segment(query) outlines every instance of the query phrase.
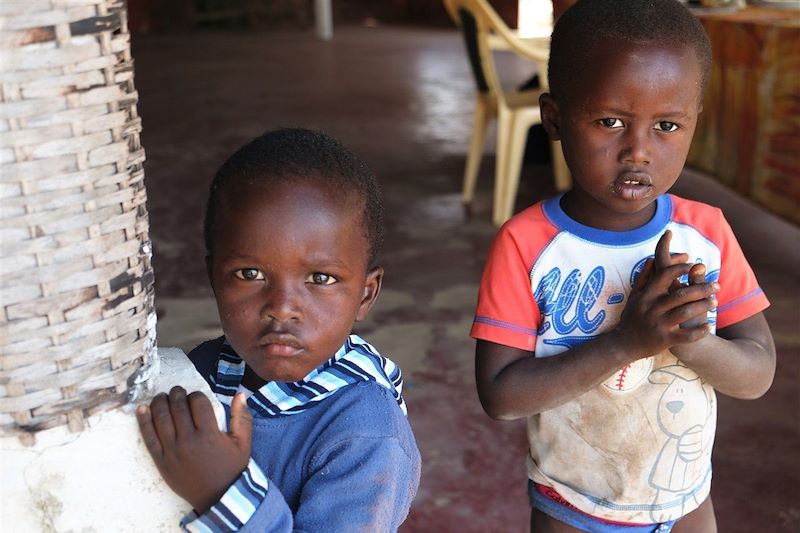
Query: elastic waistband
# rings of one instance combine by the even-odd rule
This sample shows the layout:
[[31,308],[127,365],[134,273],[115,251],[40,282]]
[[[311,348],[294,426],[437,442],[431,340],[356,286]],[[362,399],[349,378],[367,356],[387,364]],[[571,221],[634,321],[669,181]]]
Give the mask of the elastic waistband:
[[566,524],[576,528],[597,533],[662,533],[670,531],[677,520],[669,521],[661,524],[657,523],[648,524],[614,521],[601,518],[582,511],[563,498],[554,488],[529,481],[528,493],[532,507]]

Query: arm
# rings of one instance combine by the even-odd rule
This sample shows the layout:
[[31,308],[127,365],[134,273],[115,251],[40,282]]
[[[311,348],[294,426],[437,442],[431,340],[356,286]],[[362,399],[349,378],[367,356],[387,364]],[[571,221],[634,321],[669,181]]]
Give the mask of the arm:
[[614,332],[595,337],[595,338],[555,356],[536,359],[531,352],[482,340],[476,342],[476,378],[479,397],[485,412],[494,419],[515,419],[530,416],[557,407],[599,385],[615,371],[637,358],[616,341]]
[[337,532],[370,533],[380,531],[396,531],[407,516],[419,482],[420,470],[419,454],[414,450],[406,450],[397,437],[377,436],[349,438],[331,445],[314,459],[310,465],[311,475],[302,488],[299,506],[294,517],[295,530],[314,532],[330,531]]
[[205,513],[198,515],[195,510],[182,519],[180,524],[183,530],[193,533],[226,533],[234,531],[257,531],[261,533],[289,533],[294,530],[292,514],[283,495],[277,487],[270,482],[256,462],[251,458],[247,467],[231,485],[218,501],[211,506]]
[[619,322],[615,329],[552,357],[534,358],[530,352],[479,340],[476,350],[476,377],[480,399],[487,414],[498,419],[511,419],[530,416],[562,404],[597,386],[612,373],[630,362],[656,354],[678,344],[692,343],[709,335],[706,323],[687,328],[685,322],[697,316],[703,316],[716,305],[712,297],[720,287],[714,283],[698,283],[670,291],[675,279],[689,272],[693,265],[686,264],[687,254],[669,254],[670,232],[666,232],[658,242],[655,261],[648,262],[632,290]]
[[[374,386],[362,387],[355,385],[349,396],[345,393],[320,408],[329,412],[317,421],[323,429],[321,433],[313,431],[313,445],[304,448],[299,491],[288,530],[316,533],[329,532],[367,533],[396,531],[407,515],[418,486],[420,474],[420,459],[410,427],[388,390]],[[268,510],[259,508],[242,530],[255,532],[274,531],[271,527],[273,517]]]
[[[252,420],[243,395],[236,395],[231,408],[231,433],[219,433],[209,401],[202,393],[194,393],[187,398],[182,388],[176,386],[168,395],[158,395],[149,408],[142,406],[136,411],[144,440],[163,478],[174,491],[189,502],[195,510],[180,523],[185,530],[223,532],[240,530],[262,533],[288,533],[292,531],[394,531],[406,517],[419,480],[419,456],[416,450],[408,450],[394,436],[352,437],[331,445],[311,461],[312,474],[303,486],[299,509],[293,514],[280,490],[271,483],[250,455]],[[243,445],[238,452],[225,446],[231,440]]]
[[776,357],[774,341],[763,313],[758,313],[742,321],[719,330],[716,336],[710,335],[694,343],[673,347],[672,352],[719,392],[739,399],[754,399],[763,395],[770,387],[775,373]]
[[407,515],[419,484],[420,474],[420,457],[410,425],[389,390],[375,383],[352,385],[333,396],[326,406],[319,406],[327,412],[319,418],[317,423],[321,429],[306,453],[297,507],[294,511],[294,529],[316,533],[329,532],[367,533],[396,531]]
[[[718,330],[716,336],[710,335],[694,343],[674,346],[672,352],[719,392],[741,399],[755,399],[763,395],[770,387],[775,373],[776,357],[774,341],[763,313],[759,312],[747,318]],[[689,274],[689,285],[705,282],[705,267],[700,264],[694,264]],[[705,321],[706,317],[701,316],[688,322],[696,324],[695,319]],[[680,289],[683,285],[676,283],[671,290]]]

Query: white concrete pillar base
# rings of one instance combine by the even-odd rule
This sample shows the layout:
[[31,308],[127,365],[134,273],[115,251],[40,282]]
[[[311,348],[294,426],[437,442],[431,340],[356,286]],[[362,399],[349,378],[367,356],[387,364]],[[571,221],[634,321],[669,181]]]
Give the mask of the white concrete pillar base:
[[[174,494],[162,480],[140,437],[133,406],[129,404],[119,409],[95,415],[87,420],[87,429],[79,433],[71,433],[64,426],[38,432],[33,446],[24,446],[17,437],[0,437],[0,514],[4,530],[32,532],[105,532],[163,532],[180,531],[179,520],[192,509],[190,505]],[[153,381],[153,394],[168,391],[173,385],[181,385],[190,392],[197,390],[205,392],[211,399],[221,428],[225,428],[224,409],[183,352],[176,348],[159,348],[160,369]]]

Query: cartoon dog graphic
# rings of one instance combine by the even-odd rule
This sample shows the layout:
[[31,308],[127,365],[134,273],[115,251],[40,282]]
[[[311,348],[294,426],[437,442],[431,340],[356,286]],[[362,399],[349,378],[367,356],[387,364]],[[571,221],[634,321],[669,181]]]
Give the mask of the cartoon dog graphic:
[[674,364],[653,370],[648,379],[653,384],[666,386],[659,400],[657,418],[660,429],[667,437],[650,473],[649,484],[657,490],[650,517],[657,523],[680,516],[686,503],[693,499],[699,505],[693,490],[701,483],[703,477],[709,474],[709,455],[711,450],[713,431],[707,431],[707,423],[716,424],[712,417],[714,400],[697,374],[682,364]]

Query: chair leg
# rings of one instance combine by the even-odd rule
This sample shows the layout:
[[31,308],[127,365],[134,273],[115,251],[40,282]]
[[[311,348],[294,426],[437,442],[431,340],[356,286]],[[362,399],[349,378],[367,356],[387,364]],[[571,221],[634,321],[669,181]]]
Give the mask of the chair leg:
[[489,116],[486,100],[479,96],[476,101],[473,129],[471,135],[469,148],[463,182],[463,186],[462,199],[464,204],[470,204],[474,197],[478,173],[483,152],[485,137]]
[[551,143],[552,163],[555,186],[557,190],[562,192],[570,189],[572,184],[571,175],[566,163],[560,141],[555,141]]
[[515,201],[517,193],[524,151],[527,141],[527,136],[531,123],[513,113],[510,127],[509,141],[506,149],[505,172],[505,186],[500,211],[495,214],[493,218],[495,225],[501,225],[513,215]]
[[508,109],[501,107],[498,109],[497,130],[496,157],[495,180],[493,202],[492,217],[493,221],[496,225],[500,214],[503,210],[503,200],[506,194],[507,162],[508,147],[510,139],[513,115]]

